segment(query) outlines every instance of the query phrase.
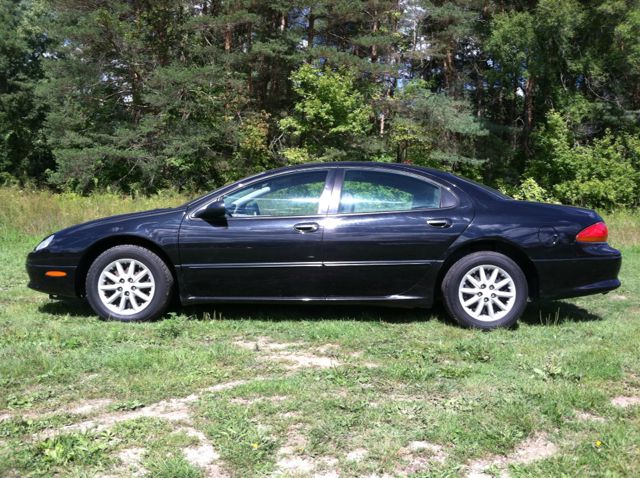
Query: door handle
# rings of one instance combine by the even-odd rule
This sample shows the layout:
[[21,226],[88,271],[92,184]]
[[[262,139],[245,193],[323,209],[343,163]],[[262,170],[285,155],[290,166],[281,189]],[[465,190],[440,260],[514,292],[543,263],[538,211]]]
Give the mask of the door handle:
[[448,219],[429,219],[431,220],[427,220],[427,224],[433,227],[440,228],[447,228],[451,226],[451,221]]
[[295,230],[301,233],[306,233],[315,232],[319,229],[319,225],[316,223],[298,223],[293,226]]

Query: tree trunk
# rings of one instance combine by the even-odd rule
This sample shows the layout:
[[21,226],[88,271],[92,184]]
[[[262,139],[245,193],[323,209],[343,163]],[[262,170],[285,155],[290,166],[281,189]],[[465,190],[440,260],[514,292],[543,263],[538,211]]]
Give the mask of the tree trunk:
[[230,24],[229,24],[225,27],[224,36],[224,50],[227,54],[231,51],[232,45],[232,28]]
[[453,82],[454,69],[453,60],[453,51],[450,47],[446,53],[443,64],[445,89],[449,89]]
[[308,20],[307,41],[307,48],[310,49],[312,48],[315,34],[314,28],[315,24],[315,21],[316,17],[311,13],[309,13]]
[[[374,63],[377,61],[378,55],[378,49],[376,44],[371,45],[371,62]],[[378,31],[379,25],[377,18],[373,20],[372,31],[375,37],[375,33]],[[377,16],[377,11],[374,11],[374,16]]]
[[524,117],[525,119],[523,131],[523,147],[527,156],[530,156],[530,146],[529,142],[531,133],[533,128],[534,110],[534,101],[533,103],[534,95],[535,81],[533,77],[529,75],[525,87],[525,106]]

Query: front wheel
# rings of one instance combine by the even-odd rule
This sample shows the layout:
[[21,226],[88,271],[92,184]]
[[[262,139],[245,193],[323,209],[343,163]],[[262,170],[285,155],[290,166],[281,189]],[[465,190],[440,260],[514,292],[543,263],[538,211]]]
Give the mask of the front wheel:
[[146,248],[132,245],[121,245],[109,249],[96,258],[89,269],[86,280],[86,293],[89,303],[95,312],[102,318],[123,321],[142,321],[155,319],[165,311],[170,301],[173,284],[173,276],[162,259]]
[[442,291],[446,307],[451,316],[460,324],[467,327],[486,329],[513,326],[525,310],[528,296],[528,287],[525,275],[517,264],[507,256],[495,252],[484,251],[473,253],[458,260],[448,271],[442,283]]

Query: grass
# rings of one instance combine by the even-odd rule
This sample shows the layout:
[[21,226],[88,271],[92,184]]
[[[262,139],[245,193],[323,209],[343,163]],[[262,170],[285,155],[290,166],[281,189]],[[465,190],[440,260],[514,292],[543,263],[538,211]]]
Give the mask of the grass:
[[[155,477],[205,477],[220,471],[232,476],[335,472],[343,476],[383,475],[464,476],[476,459],[487,460],[486,473],[508,469],[511,476],[636,476],[640,475],[640,406],[618,407],[610,402],[615,397],[640,397],[640,216],[631,210],[606,215],[612,243],[623,250],[622,288],[610,294],[530,306],[517,329],[486,333],[454,327],[439,308],[430,311],[347,307],[224,306],[175,309],[166,320],[143,324],[124,324],[98,321],[83,301],[57,302],[26,288],[24,256],[43,236],[70,223],[127,210],[176,205],[188,200],[175,195],[137,200],[110,195],[86,198],[0,188],[0,447],[0,476],[130,476],[135,472]],[[534,460],[517,459],[524,442],[537,438],[554,447],[554,453],[541,454]],[[188,450],[210,446],[220,458],[198,463],[189,460]],[[100,399],[103,406],[78,413],[73,409]],[[303,366],[320,359],[332,362],[329,367]],[[87,420],[106,424],[101,428],[82,428]]]

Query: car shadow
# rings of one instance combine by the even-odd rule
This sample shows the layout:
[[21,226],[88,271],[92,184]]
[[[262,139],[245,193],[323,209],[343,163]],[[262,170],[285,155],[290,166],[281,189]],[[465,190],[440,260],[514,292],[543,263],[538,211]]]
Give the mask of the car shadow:
[[264,320],[278,322],[294,320],[319,321],[327,320],[372,321],[382,322],[405,323],[421,322],[429,320],[436,320],[450,324],[456,323],[448,317],[442,305],[436,304],[432,309],[418,308],[404,308],[377,306],[341,305],[327,305],[241,304],[216,304],[215,306],[209,305],[203,305],[184,307],[178,307],[177,310],[195,320]]
[[[375,321],[402,323],[420,322],[433,319],[449,324],[456,324],[449,317],[441,304],[437,304],[431,309],[386,307],[382,306],[332,305],[247,304],[226,304],[183,306],[178,304],[173,304],[163,318],[169,318],[172,313],[183,314],[191,320],[207,321],[212,320],[260,320],[275,321],[304,320],[311,321],[334,320]],[[78,299],[61,299],[50,301],[38,307],[40,312],[57,316],[66,315],[73,317],[82,317],[91,318],[96,316],[86,300]]]
[[53,315],[68,315],[74,317],[87,317],[85,318],[97,317],[95,313],[91,308],[86,300],[68,298],[70,299],[52,299],[48,302],[39,306],[38,310],[43,313]]
[[556,325],[564,323],[581,322],[602,321],[602,317],[572,303],[564,301],[542,301],[529,304],[519,322],[531,325]]
[[[337,305],[232,304],[222,304],[189,306],[173,305],[164,318],[170,317],[172,313],[184,314],[192,320],[208,321],[213,320],[264,320],[278,322],[296,320],[319,321],[328,320],[376,321],[394,323],[409,323],[436,320],[448,325],[456,325],[456,322],[449,317],[441,303],[437,302],[431,309],[413,308],[401,308],[377,306]],[[586,322],[604,320],[600,316],[569,302],[557,301],[537,302],[529,304],[519,322],[531,325],[555,325],[568,322]],[[96,318],[95,314],[86,301],[81,299],[66,299],[47,302],[39,307],[40,312],[53,315],[68,315],[72,317]]]

